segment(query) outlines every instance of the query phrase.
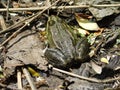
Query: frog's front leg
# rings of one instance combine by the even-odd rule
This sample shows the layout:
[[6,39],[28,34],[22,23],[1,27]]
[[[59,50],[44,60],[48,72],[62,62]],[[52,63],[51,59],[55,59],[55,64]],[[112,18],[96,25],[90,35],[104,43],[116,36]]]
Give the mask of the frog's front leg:
[[67,64],[70,63],[70,60],[67,60],[67,59],[62,51],[56,48],[57,49],[52,48],[48,48],[45,52],[44,54],[47,59],[48,63],[49,63],[54,66],[60,68],[66,68]]

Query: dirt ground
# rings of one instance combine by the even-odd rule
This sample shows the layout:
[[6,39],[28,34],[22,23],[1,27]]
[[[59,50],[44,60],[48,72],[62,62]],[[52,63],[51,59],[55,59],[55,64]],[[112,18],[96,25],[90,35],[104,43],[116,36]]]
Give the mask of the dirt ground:
[[[119,90],[120,88],[120,1],[118,0],[1,0],[0,3],[0,62],[0,89],[3,90]],[[46,27],[47,29],[48,20],[51,15],[57,16],[58,17],[74,30],[74,34],[77,38],[82,39],[80,38],[86,37],[90,46],[85,49],[89,48],[89,53],[86,57],[86,61],[75,64],[72,60],[72,65],[68,68],[62,68],[51,66],[44,54],[49,47],[49,42],[47,38],[48,33]],[[86,24],[85,27],[81,24],[82,22],[80,18],[86,19],[84,21],[90,24]],[[54,37],[51,36],[54,42],[58,44],[59,41],[55,41]],[[95,23],[93,27],[89,26],[92,25],[91,23]],[[61,48],[59,45],[54,48]],[[96,30],[92,28],[97,27]],[[73,38],[72,34],[70,34],[72,37]]]

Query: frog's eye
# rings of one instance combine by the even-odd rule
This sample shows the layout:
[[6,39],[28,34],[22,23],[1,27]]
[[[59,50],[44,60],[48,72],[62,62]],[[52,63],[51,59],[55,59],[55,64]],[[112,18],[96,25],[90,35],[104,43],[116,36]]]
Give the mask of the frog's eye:
[[50,19],[49,24],[51,26],[55,24],[55,21],[51,20]]

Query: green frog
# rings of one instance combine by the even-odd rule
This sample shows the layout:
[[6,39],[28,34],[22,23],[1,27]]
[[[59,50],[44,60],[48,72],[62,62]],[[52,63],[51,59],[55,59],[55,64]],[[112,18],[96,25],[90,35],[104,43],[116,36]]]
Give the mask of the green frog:
[[80,39],[74,34],[72,29],[67,23],[57,16],[51,15],[48,20],[46,29],[47,33],[48,47],[45,52],[44,54],[47,59],[48,63],[49,63],[56,67],[61,68],[67,68],[71,67],[74,62],[83,62],[87,56],[89,52],[89,44],[86,38],[80,38]]

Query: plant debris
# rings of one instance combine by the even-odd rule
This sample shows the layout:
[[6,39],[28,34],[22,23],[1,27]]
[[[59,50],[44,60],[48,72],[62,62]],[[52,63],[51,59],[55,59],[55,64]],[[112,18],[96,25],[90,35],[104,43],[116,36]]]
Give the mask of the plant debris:
[[[120,1],[118,0],[1,0],[0,3],[0,89],[11,90],[18,90],[16,89],[25,90],[88,90],[86,89],[95,90],[120,90]],[[48,63],[48,58],[44,55],[51,43],[46,36],[52,34],[46,30],[48,19],[51,15],[57,16],[57,17],[61,18],[61,23],[65,22],[67,27],[72,30],[67,33],[62,35],[65,37],[65,35],[70,33],[71,38],[75,37],[75,40],[73,41],[76,52],[74,55],[79,51],[84,51],[84,49],[78,48],[78,46],[86,48],[86,52],[89,47],[89,54],[85,56],[85,62],[77,62],[72,61],[69,66],[66,65],[67,68],[55,67]],[[58,44],[59,42],[52,39],[55,44],[58,51],[53,53],[55,55],[60,54],[60,45],[64,48],[68,44],[68,48],[71,48],[69,43],[63,44],[63,43]],[[90,45],[85,47],[85,45],[81,42],[75,46],[76,41],[82,41],[81,38],[86,38]],[[49,21],[49,25],[53,25],[55,21]],[[62,57],[57,57],[58,60]],[[51,36],[49,38],[56,38]],[[64,38],[67,40],[69,38]],[[52,57],[53,61],[55,59]],[[66,41],[62,40],[59,38],[62,41]]]

